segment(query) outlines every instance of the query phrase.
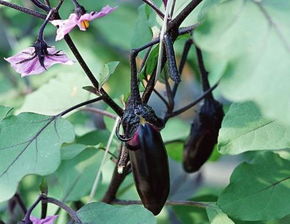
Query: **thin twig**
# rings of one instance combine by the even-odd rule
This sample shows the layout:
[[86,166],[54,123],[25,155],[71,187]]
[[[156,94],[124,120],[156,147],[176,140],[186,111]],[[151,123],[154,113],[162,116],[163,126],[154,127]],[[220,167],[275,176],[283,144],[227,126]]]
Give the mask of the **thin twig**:
[[182,23],[187,17],[199,4],[203,0],[192,0],[175,18],[171,21],[169,23],[167,29],[168,31],[174,29],[178,29]]
[[211,88],[206,91],[198,98],[193,102],[182,108],[178,110],[173,112],[170,114],[166,115],[165,120],[167,120],[172,117],[176,116],[186,111],[198,103],[202,100],[215,89],[218,85],[218,83],[217,83],[211,87]]
[[14,196],[15,199],[19,205],[23,213],[26,214],[27,210],[24,203],[22,199],[18,193],[17,192]]
[[89,104],[97,102],[103,99],[103,97],[98,97],[93,99],[92,99],[81,103],[76,105],[69,108],[64,111],[63,111],[58,114],[54,116],[56,117],[63,116],[68,113],[76,109]]
[[141,0],[148,5],[156,12],[158,16],[160,16],[161,19],[164,19],[164,15],[158,7],[150,0]]
[[165,34],[167,30],[167,24],[170,11],[171,12],[173,5],[173,0],[168,0],[166,7],[165,14],[165,15],[162,26],[159,38],[160,38],[159,45],[159,50],[157,64],[156,74],[155,81],[155,83],[158,78],[158,76],[161,71],[163,55],[163,39]]
[[116,120],[110,136],[106,146],[106,150],[105,152],[99,168],[94,182],[91,190],[89,198],[89,202],[93,201],[94,198],[96,193],[99,182],[100,177],[102,170],[103,167],[107,158],[107,155],[108,153],[114,137],[117,126],[120,120],[120,118],[117,118]]
[[114,119],[117,119],[117,116],[111,113],[104,110],[103,110],[96,108],[90,107],[86,107],[84,108],[79,109],[85,111],[86,111],[98,114],[100,114],[107,117]]
[[[117,192],[120,186],[125,179],[130,170],[130,166],[128,166],[124,167],[124,169],[122,173],[119,173],[118,164],[116,164],[111,180],[111,181],[103,198],[102,197],[102,202],[106,203],[110,203],[114,200],[115,200]],[[126,159],[122,158],[124,159],[124,164],[127,164],[129,160],[129,156],[128,155]],[[119,155],[119,159],[120,161],[122,155],[120,152]]]
[[43,199],[41,200],[48,201],[46,202],[54,204],[65,210],[75,222],[80,223],[81,223],[81,221],[78,217],[76,212],[72,209],[62,202],[50,197],[43,197]]
[[47,12],[51,11],[50,10],[50,8],[49,7],[38,0],[30,0],[34,5],[43,10]]
[[[194,40],[190,39],[188,40],[187,40],[184,46],[182,54],[181,59],[178,70],[179,70],[179,73],[181,77],[187,58],[188,58],[188,54],[191,47],[193,43],[193,41]],[[179,83],[174,83],[173,90],[172,89],[173,95],[173,97],[175,97]]]
[[0,4],[6,6],[10,8],[16,9],[16,10],[24,13],[27,14],[43,19],[47,18],[45,17],[47,16],[43,14],[33,10],[20,6],[17,5],[12,3],[1,0],[0,0]]

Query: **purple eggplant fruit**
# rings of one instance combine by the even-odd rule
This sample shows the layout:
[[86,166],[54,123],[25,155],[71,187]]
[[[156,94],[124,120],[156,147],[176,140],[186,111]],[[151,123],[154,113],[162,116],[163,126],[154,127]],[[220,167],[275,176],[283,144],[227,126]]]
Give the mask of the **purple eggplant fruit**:
[[186,172],[195,172],[199,170],[203,164],[207,161],[211,154],[215,145],[217,142],[218,134],[224,115],[222,104],[212,98],[205,98],[204,103],[200,109],[199,113],[193,122],[191,128],[190,134],[185,144],[184,152],[183,157],[183,166]]
[[137,129],[132,140],[127,143],[129,150],[129,155],[130,159],[135,183],[138,193],[145,208],[149,210],[155,215],[159,214],[163,207],[167,199],[169,193],[170,185],[169,171],[168,164],[168,160],[166,150],[163,141],[159,132],[154,126],[148,123],[140,124]]

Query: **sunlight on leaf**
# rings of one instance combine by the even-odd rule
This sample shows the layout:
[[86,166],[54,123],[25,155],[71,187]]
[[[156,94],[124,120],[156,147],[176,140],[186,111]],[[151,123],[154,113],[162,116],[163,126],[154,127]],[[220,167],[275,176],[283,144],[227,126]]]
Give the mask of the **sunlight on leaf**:
[[290,125],[290,113],[286,113],[290,108],[289,100],[290,90],[290,42],[288,37],[290,36],[290,0],[284,0],[277,1],[273,0],[256,1],[252,0],[237,0],[235,1],[223,1],[223,3],[211,8],[207,14],[206,18],[202,24],[194,33],[194,39],[203,51],[206,59],[207,68],[211,73],[212,79],[216,80],[223,77],[219,87],[223,95],[228,99],[237,102],[251,100],[258,104],[261,109],[262,113],[271,118],[285,123]]
[[290,214],[289,193],[290,195],[290,174],[289,165],[290,161],[286,160],[271,152],[266,152],[257,155],[257,156],[252,163],[243,163],[236,168],[231,176],[230,183],[220,195],[217,204],[222,210],[231,217],[246,221],[267,220],[273,220],[278,219]]
[[261,114],[258,107],[252,102],[247,102],[245,103],[238,103],[232,104],[223,121],[221,129],[220,128],[218,143],[219,151],[224,154],[238,154],[246,151],[261,150],[277,150],[290,148],[290,126],[287,126],[276,121],[264,118]]
[[65,142],[71,142],[74,138],[74,131],[72,125],[67,121],[61,118],[51,117],[30,113],[23,113],[17,116],[11,116],[0,122],[0,174],[0,201],[4,201],[12,197],[16,190],[19,181],[25,176],[29,174],[47,175],[51,173],[59,166],[60,160],[60,146]]
[[114,206],[103,203],[90,203],[81,208],[77,213],[79,217],[83,223],[98,224],[100,223],[105,224],[135,224],[139,223],[146,224],[156,224],[156,220],[152,213],[147,210],[141,206],[137,205],[119,206]]
[[81,200],[79,199],[84,196],[88,195],[101,162],[101,160],[104,154],[103,152],[95,148],[88,148],[72,159],[63,161],[61,165],[56,172],[48,177],[48,181],[50,192],[54,197],[59,198],[64,202]]
[[207,207],[206,210],[210,223],[211,224],[234,224],[234,222],[224,213],[223,212],[220,208],[213,203],[212,206]]

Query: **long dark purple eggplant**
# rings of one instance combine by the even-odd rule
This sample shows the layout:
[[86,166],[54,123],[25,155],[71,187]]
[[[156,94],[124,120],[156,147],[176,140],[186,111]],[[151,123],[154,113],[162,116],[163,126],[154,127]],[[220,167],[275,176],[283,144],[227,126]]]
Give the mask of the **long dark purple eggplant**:
[[222,104],[212,98],[205,98],[204,103],[200,109],[199,114],[192,123],[190,135],[185,144],[183,159],[183,166],[186,172],[195,172],[199,170],[203,164],[207,161],[211,154],[215,145],[217,142],[218,134],[224,114]]
[[169,174],[168,161],[166,150],[159,131],[154,128],[150,123],[146,123],[144,124],[140,124],[135,134],[138,137],[133,139],[138,142],[134,144],[135,146],[133,150],[129,150],[129,155],[136,187],[139,195],[144,206],[146,208],[152,212],[155,215],[159,214],[165,203],[169,194],[170,184]]

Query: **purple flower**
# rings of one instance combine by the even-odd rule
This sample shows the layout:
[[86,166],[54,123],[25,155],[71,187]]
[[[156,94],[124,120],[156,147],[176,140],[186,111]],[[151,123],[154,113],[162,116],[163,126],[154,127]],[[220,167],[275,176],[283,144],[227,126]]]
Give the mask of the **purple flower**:
[[164,5],[165,5],[166,8],[167,5],[167,0],[162,0]]
[[92,11],[94,12],[86,13],[82,14],[82,15],[75,13],[70,14],[69,18],[65,20],[54,20],[50,22],[59,28],[57,30],[56,41],[63,39],[65,35],[69,33],[75,26],[78,26],[80,30],[85,31],[89,26],[89,21],[91,21],[95,19],[100,18],[110,13],[116,9],[116,7],[111,7],[107,5],[108,6],[103,7],[100,12]]
[[33,47],[26,48],[21,52],[11,57],[4,59],[9,62],[16,72],[20,73],[22,77],[28,76],[30,75],[39,74],[43,72],[48,68],[55,64],[66,64],[70,65],[74,62],[68,58],[62,51],[58,51],[54,46],[51,47],[47,46],[45,42],[36,42]]
[[55,219],[59,216],[49,216],[43,219],[39,219],[35,217],[31,216],[30,215],[30,220],[31,220],[33,224],[53,224]]

